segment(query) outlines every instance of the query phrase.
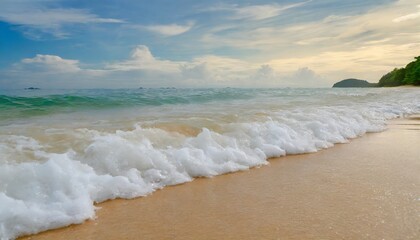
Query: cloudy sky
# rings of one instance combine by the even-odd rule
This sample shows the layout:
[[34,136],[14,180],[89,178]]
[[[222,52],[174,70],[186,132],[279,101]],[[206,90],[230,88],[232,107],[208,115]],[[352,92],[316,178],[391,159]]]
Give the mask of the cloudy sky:
[[120,88],[157,87],[329,87],[332,83],[345,78],[355,77],[375,82],[384,74],[396,67],[401,67],[420,54],[420,0],[279,0],[275,1],[257,0],[232,1],[228,0],[156,0],[152,1],[140,0],[0,0],[0,88],[40,87],[45,88]]

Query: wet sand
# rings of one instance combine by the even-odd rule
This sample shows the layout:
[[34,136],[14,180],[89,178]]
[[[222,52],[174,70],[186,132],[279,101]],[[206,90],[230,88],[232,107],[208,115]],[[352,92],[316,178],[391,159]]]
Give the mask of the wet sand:
[[420,239],[420,116],[415,116],[410,119],[393,120],[386,132],[371,134],[317,153],[291,156],[270,160],[270,165],[248,171],[229,174],[208,179],[197,179],[190,183],[165,188],[147,197],[130,200],[113,200],[98,205],[97,219],[88,221],[83,224],[46,232],[22,239],[242,239]]

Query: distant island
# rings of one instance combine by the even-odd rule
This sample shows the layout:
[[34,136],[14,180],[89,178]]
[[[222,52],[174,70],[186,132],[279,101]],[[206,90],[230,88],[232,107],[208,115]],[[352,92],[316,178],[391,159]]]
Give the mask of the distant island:
[[409,85],[420,86],[420,56],[414,58],[417,60],[411,62],[402,68],[396,68],[390,72],[386,74],[380,79],[378,83],[370,83],[366,80],[352,79],[346,79],[338,82],[333,85],[333,88],[337,88],[354,87],[358,88],[371,87],[392,87],[405,85]]
[[369,82],[365,80],[355,79],[345,79],[334,84],[333,87],[334,88],[349,88],[353,87],[362,88],[375,87],[378,85],[374,83],[369,83]]
[[30,88],[25,88],[25,90],[40,90],[40,88],[34,87],[28,87]]

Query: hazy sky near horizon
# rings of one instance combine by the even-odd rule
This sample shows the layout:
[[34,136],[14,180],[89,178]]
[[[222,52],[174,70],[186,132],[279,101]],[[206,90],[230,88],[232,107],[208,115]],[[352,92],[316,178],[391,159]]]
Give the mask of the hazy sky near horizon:
[[384,74],[396,67],[402,67],[420,54],[420,0],[280,0],[276,1],[256,0],[235,1],[227,0],[212,1],[174,0],[137,1],[133,0],[94,0],[90,1],[76,0],[0,0],[0,88],[40,87],[45,88],[112,88],[157,87],[329,87],[332,83],[345,78],[355,77],[375,82]]

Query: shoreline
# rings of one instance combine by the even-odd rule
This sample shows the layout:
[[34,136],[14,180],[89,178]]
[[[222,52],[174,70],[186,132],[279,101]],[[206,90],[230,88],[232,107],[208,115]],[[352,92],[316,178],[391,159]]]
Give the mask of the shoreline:
[[399,86],[395,86],[395,88],[419,88],[420,86],[412,85],[403,85]]
[[[167,187],[148,196],[131,200],[119,199],[98,204],[97,218],[77,225],[56,229],[25,237],[19,239],[132,239],[140,236],[145,239],[250,239],[353,238],[383,238],[414,239],[420,236],[420,227],[416,223],[420,222],[420,208],[416,206],[420,200],[420,191],[416,188],[420,183],[419,171],[420,163],[415,161],[420,152],[414,145],[420,141],[420,119],[418,114],[407,119],[391,120],[387,132],[367,134],[359,138],[352,140],[350,144],[339,144],[329,149],[310,154],[292,155],[270,160],[270,165],[252,170],[221,175],[214,178],[199,178],[190,183]],[[403,158],[396,162],[395,158]]]

